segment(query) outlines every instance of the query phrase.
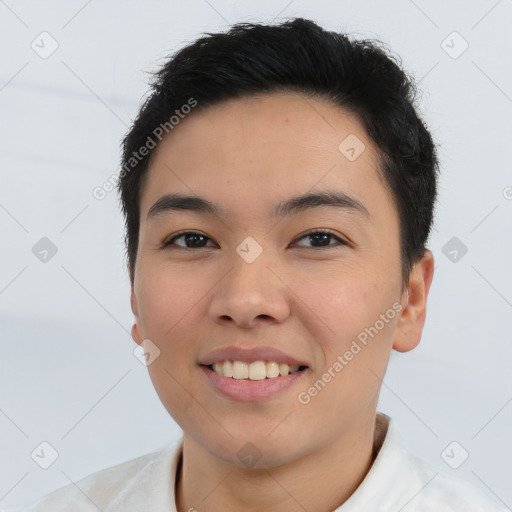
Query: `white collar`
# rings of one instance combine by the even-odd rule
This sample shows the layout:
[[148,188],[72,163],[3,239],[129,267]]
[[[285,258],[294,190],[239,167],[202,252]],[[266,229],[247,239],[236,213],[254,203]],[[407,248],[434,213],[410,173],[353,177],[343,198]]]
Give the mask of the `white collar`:
[[[415,456],[406,451],[394,420],[385,414],[377,412],[376,421],[376,441],[374,448],[378,453],[366,477],[348,500],[333,512],[389,511],[404,512],[432,510],[476,512],[506,511],[477,488],[464,481],[439,471]],[[176,512],[175,491],[176,471],[182,454],[183,439],[182,437],[161,451],[145,456],[139,468],[130,474],[125,485],[104,510],[104,512],[111,512],[123,510],[150,510],[154,512]]]
[[[394,422],[390,417],[382,413],[377,413],[376,423],[377,431],[381,430],[383,441],[378,453],[373,465],[363,481],[354,493],[336,512],[359,512],[363,510],[371,510],[388,509],[386,505],[402,501],[404,505],[410,498],[410,485],[397,485],[397,474],[412,477],[413,473],[409,468],[409,457],[403,446]],[[143,506],[153,512],[176,512],[174,488],[178,464],[182,455],[183,441],[182,437],[157,454],[159,455],[137,474],[137,476],[127,483],[122,492],[109,505],[104,512],[110,512],[116,510],[123,510],[123,507]],[[151,502],[151,496],[155,496],[155,501]],[[148,497],[148,487],[151,491]]]

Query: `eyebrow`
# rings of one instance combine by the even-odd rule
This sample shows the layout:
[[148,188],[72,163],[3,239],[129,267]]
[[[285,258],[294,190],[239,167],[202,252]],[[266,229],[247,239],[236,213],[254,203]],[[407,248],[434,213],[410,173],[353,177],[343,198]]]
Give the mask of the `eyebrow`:
[[[346,209],[355,213],[361,214],[370,219],[370,213],[361,202],[340,191],[327,190],[314,193],[307,193],[303,195],[293,197],[277,204],[271,211],[271,217],[282,217],[294,215],[309,210],[320,207],[334,207]],[[173,211],[189,211],[226,218],[229,214],[225,209],[204,198],[197,196],[184,195],[176,193],[170,193],[162,196],[152,205],[148,212],[147,217],[148,220],[161,215],[167,214]]]

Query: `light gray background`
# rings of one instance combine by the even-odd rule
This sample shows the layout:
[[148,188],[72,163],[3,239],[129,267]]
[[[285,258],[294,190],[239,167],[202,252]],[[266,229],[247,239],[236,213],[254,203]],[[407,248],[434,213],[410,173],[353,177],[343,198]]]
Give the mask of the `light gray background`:
[[[512,381],[510,376],[512,317],[512,184],[510,146],[512,139],[512,34],[512,1],[318,1],[295,0],[244,2],[231,0],[151,1],[0,1],[0,215],[1,237],[0,266],[0,508],[27,505],[46,493],[100,469],[161,448],[181,433],[160,402],[144,367],[133,355],[128,277],[123,262],[122,221],[115,191],[99,202],[91,191],[119,170],[119,144],[147,89],[148,71],[155,70],[168,54],[207,31],[225,30],[233,22],[283,20],[294,15],[312,18],[330,30],[345,30],[357,37],[380,38],[402,57],[405,68],[422,81],[421,111],[440,145],[442,171],[435,227],[430,244],[437,262],[421,346],[407,354],[394,353],[381,392],[380,409],[396,419],[407,447],[440,469],[466,478],[511,508],[512,412]],[[59,458],[45,471],[34,462],[29,454],[45,440],[58,450]],[[43,30],[49,32],[60,47],[45,60],[30,47]],[[45,235],[59,248],[57,254],[45,263],[36,258],[31,249]],[[443,254],[444,245],[455,236],[469,249],[456,263]],[[453,440],[459,443],[450,454],[452,462],[466,450],[470,456],[457,470],[450,468],[440,454]],[[466,40],[469,48],[456,59]]]

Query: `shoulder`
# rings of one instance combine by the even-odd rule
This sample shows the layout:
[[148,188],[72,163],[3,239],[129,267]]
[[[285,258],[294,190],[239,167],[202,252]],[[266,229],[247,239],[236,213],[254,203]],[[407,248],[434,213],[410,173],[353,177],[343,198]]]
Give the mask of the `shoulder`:
[[462,479],[437,468],[407,450],[394,420],[385,414],[379,413],[377,417],[375,440],[376,446],[380,448],[374,463],[367,476],[346,507],[347,512],[362,510],[398,510],[405,512],[503,512],[508,510],[492,492],[486,493],[478,487]]
[[415,487],[417,491],[402,512],[412,512],[430,510],[438,512],[456,512],[460,511],[471,512],[504,512],[508,509],[469,482],[450,474],[435,468],[423,460],[412,454],[409,454],[410,466],[415,477]]
[[129,460],[88,475],[75,482],[69,484],[49,493],[28,508],[4,510],[0,512],[57,512],[71,509],[75,512],[85,512],[103,510],[126,496],[134,486],[142,485],[153,478],[158,479],[163,468],[170,467],[178,444],[174,443],[167,447]]

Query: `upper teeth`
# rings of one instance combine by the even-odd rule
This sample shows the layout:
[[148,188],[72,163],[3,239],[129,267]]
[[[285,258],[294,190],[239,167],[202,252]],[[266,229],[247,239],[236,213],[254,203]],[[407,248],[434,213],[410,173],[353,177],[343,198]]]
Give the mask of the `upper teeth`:
[[289,374],[298,371],[299,366],[290,366],[285,363],[279,363],[272,361],[257,361],[249,363],[238,361],[227,361],[221,362],[217,362],[213,364],[213,370],[218,374],[225,377],[230,377],[236,379],[262,380],[266,378],[272,378],[280,376],[285,376]]

